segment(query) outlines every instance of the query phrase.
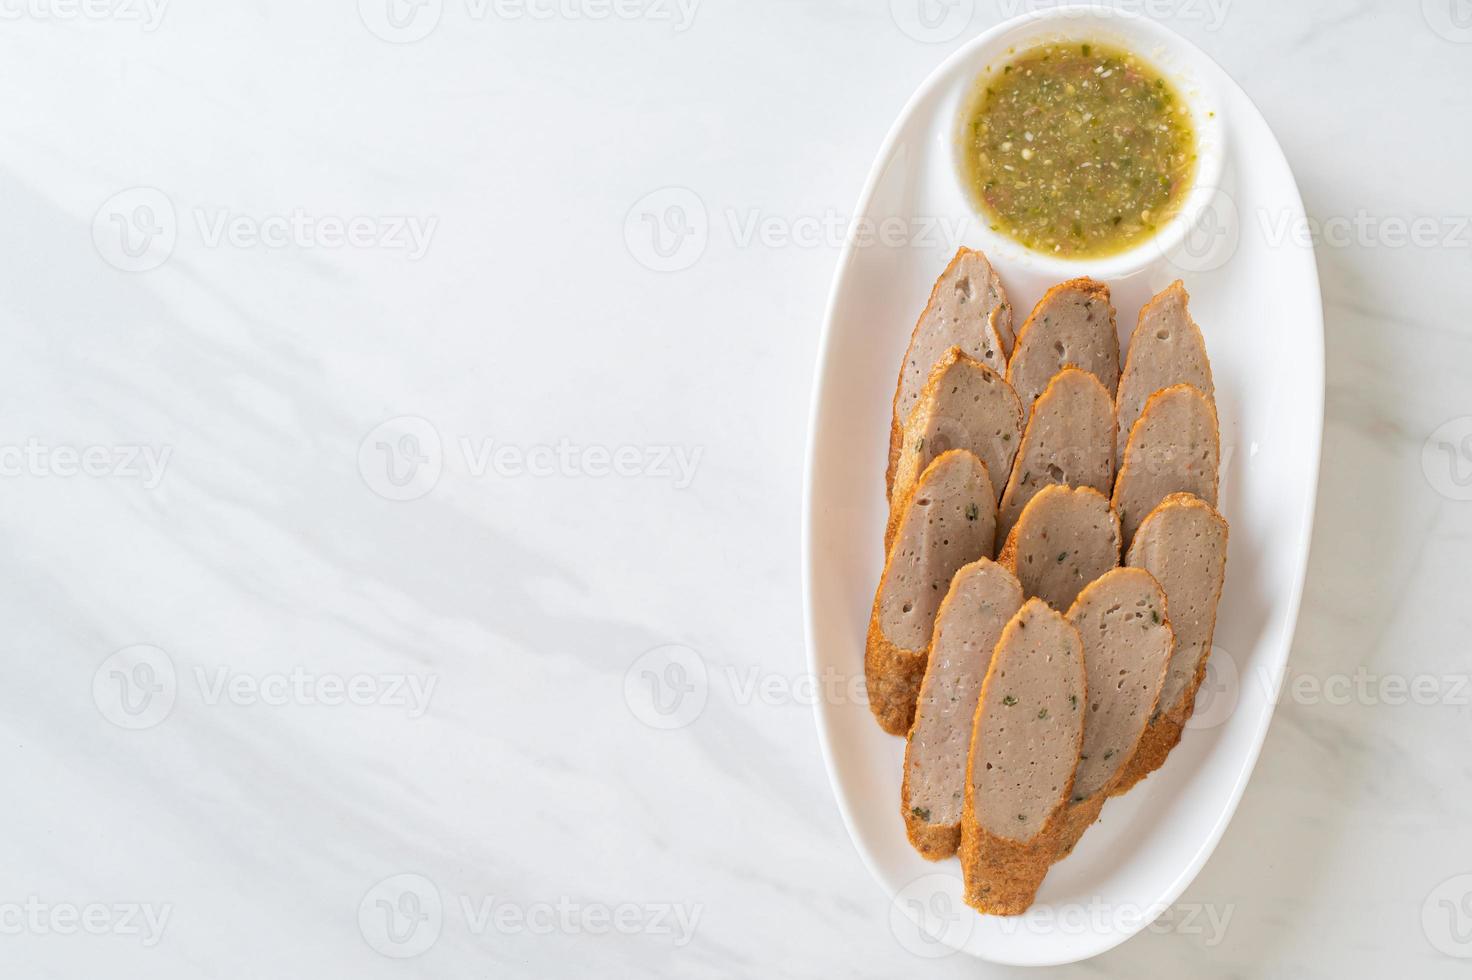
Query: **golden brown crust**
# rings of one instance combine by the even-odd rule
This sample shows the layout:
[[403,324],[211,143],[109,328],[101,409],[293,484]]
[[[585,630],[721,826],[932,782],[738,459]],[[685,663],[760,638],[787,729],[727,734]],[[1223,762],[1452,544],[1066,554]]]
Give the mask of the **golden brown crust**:
[[[900,408],[900,399],[904,384],[904,374],[921,328],[940,299],[942,288],[958,264],[974,251],[963,246],[958,250],[934,284],[926,306],[917,320],[898,373],[895,394],[892,403],[892,419],[886,478],[886,494],[891,500],[895,495],[893,491],[902,446],[904,426]],[[1010,328],[1004,333],[997,325],[998,311],[1009,307],[1003,292],[1003,303],[988,315],[986,329],[991,331],[998,352],[1005,359],[1010,352]],[[1001,287],[998,279],[999,292]]]
[[[996,559],[997,563],[1016,576],[1017,572],[1017,553],[1019,539],[1017,529],[1022,523],[1022,516],[1020,514],[1019,519],[1007,536],[1001,549]],[[1025,515],[1026,511],[1026,506],[1022,514]]]
[[1104,805],[1111,796],[1107,791],[1101,791],[1082,801],[1071,800],[1063,812],[1063,825],[1058,838],[1058,849],[1053,858],[1055,864],[1069,855],[1087,830],[1099,819]]
[[877,594],[866,641],[865,675],[867,696],[870,708],[881,728],[889,734],[904,737],[913,723],[916,701],[928,658],[928,650],[910,651],[901,649],[885,636],[881,627],[879,599]]
[[[1176,722],[1163,716],[1148,726],[1135,753],[1121,772],[1122,778],[1118,780],[1110,791],[1110,796],[1121,796],[1162,766],[1170,753],[1179,743],[1184,731],[1184,722]],[[1188,690],[1188,695],[1193,702],[1197,683]]]
[[938,861],[956,854],[961,840],[961,822],[947,825],[930,824],[913,814],[906,800],[902,805],[908,839],[916,851],[927,860]]
[[[1175,705],[1159,707],[1145,732],[1135,753],[1122,769],[1109,792],[1110,796],[1121,796],[1163,765],[1170,752],[1180,743],[1186,724],[1194,713],[1196,696],[1206,676],[1215,622],[1213,617],[1212,631],[1207,635],[1205,645],[1208,654],[1199,661],[1191,681]],[[1183,493],[1167,496],[1140,525],[1140,532],[1144,531],[1150,520],[1168,507],[1187,506],[1204,510],[1220,525],[1225,539],[1230,535],[1230,525],[1215,509],[1195,495]],[[1220,597],[1224,584],[1226,563],[1223,561],[1216,585],[1216,594]]]
[[893,488],[901,453],[903,434],[903,428],[898,416],[899,389],[897,388],[895,400],[896,405],[895,414],[892,420],[886,477],[886,498],[892,501],[893,497]]
[[[981,719],[987,705],[989,690],[997,673],[998,658],[994,656],[983,685],[973,723],[972,740],[968,759],[959,853],[964,877],[964,901],[985,915],[1013,916],[1024,914],[1032,905],[1039,887],[1061,850],[1068,825],[1068,805],[1083,744],[1083,728],[1080,724],[1073,752],[1074,765],[1045,824],[1031,840],[1022,842],[995,835],[980,825],[975,806],[975,781],[970,772],[978,756],[978,734],[984,730]],[[998,645],[999,651],[1017,631],[1020,620],[1034,602],[1054,611],[1039,599],[1030,599],[1004,630]],[[1077,641],[1080,655],[1077,667],[1082,701],[1087,702],[1087,682],[1081,655],[1082,641]]]
[[[1032,905],[1038,891],[1060,848],[1067,821],[1067,807],[1062,807],[1054,812],[1038,835],[1029,842],[1021,843],[990,834],[972,819],[963,817],[963,831],[959,851],[964,880],[964,901],[983,914],[1003,916],[1023,915]],[[970,786],[966,811],[970,812]]]

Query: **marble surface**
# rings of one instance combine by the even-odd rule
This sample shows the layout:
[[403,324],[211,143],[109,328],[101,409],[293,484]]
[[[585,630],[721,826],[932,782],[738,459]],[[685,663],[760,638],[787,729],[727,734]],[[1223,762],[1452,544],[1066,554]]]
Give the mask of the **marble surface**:
[[[0,68],[13,95],[0,119],[5,234],[0,237],[0,496],[8,682],[0,691],[0,758],[8,788],[0,855],[0,972],[9,977],[999,976],[1011,972],[957,956],[920,959],[847,839],[819,759],[803,646],[798,539],[804,434],[819,324],[847,217],[884,133],[913,88],[950,49],[1033,0],[958,0],[921,9],[909,0],[450,0],[224,4],[190,0],[18,0],[1,8]],[[1180,907],[1124,946],[1060,976],[1463,976],[1472,947],[1468,549],[1472,534],[1472,233],[1467,161],[1472,151],[1472,7],[1464,1],[1120,0],[1170,22],[1233,72],[1278,131],[1317,228],[1327,327],[1327,431],[1313,555],[1288,686],[1242,809]]]

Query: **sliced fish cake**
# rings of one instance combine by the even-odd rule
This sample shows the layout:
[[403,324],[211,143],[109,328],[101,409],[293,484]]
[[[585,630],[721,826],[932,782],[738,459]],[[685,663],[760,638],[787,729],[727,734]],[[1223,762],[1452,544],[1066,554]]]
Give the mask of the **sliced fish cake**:
[[[900,371],[893,407],[890,448],[886,482],[887,492],[893,488],[903,435],[903,427],[916,405],[936,363],[954,346],[1003,375],[1013,339],[1012,310],[999,277],[983,253],[962,247],[936,282],[927,305],[916,325]],[[999,484],[1005,478],[1000,473],[995,478]]]
[[1188,312],[1189,297],[1181,282],[1177,281],[1155,297],[1142,309],[1130,343],[1117,395],[1118,455],[1122,462],[1126,442],[1149,398],[1158,391],[1179,384],[1192,384],[1214,403],[1215,392],[1210,365],[1202,334]]
[[[907,422],[900,460],[895,479],[892,502],[903,500],[922,472],[937,456],[953,449],[966,449],[976,454],[986,465],[999,497],[1021,440],[1021,412],[1017,395],[998,373],[953,347],[936,366],[917,406]],[[886,543],[893,536],[893,519],[887,528]]]
[[892,734],[904,736],[912,724],[917,694],[926,668],[936,615],[956,572],[967,564],[992,555],[995,537],[995,493],[985,465],[969,451],[955,450],[942,455],[929,466],[906,501],[875,597],[866,644],[865,676],[870,708],[883,729]]
[[1016,574],[1028,599],[1037,596],[1057,610],[1068,610],[1083,588],[1119,564],[1121,545],[1119,522],[1104,495],[1091,487],[1072,488],[1055,485],[1040,490],[1025,508],[1007,538],[998,562]]
[[926,859],[935,860],[954,854],[959,845],[968,756],[978,698],[996,646],[1006,625],[1021,608],[1023,601],[1021,586],[1009,571],[984,558],[963,568],[955,577],[937,616],[926,670],[906,748],[901,808],[911,843]]
[[966,902],[985,914],[1020,915],[1031,906],[1039,886],[1058,852],[1083,741],[1087,697],[1083,645],[1077,629],[1060,614],[1037,599],[1027,602],[1003,631],[983,686],[974,727],[962,823],[961,858]]
[[1002,498],[999,514],[999,538],[1005,540],[1027,503],[1043,488],[1050,485],[1088,486],[1108,495],[1114,482],[1115,417],[1113,399],[1095,375],[1077,368],[1065,368],[1057,374],[1036,402]]
[[1220,442],[1217,417],[1213,403],[1199,390],[1183,383],[1153,394],[1130,435],[1113,494],[1113,505],[1121,521],[1125,546],[1129,546],[1141,522],[1165,498],[1174,493],[1191,493],[1216,506],[1220,463]]
[[1095,375],[1113,399],[1118,388],[1120,371],[1120,356],[1115,314],[1107,285],[1088,278],[1079,278],[1055,286],[1044,295],[1018,333],[1015,350],[1007,365],[1007,378],[1021,398],[1025,420],[1054,376],[1064,367],[1075,367]]
[[1205,676],[1225,574],[1229,533],[1228,524],[1212,506],[1190,494],[1176,494],[1165,499],[1143,522],[1128,553],[1128,566],[1150,571],[1165,593],[1174,642],[1158,706],[1139,746],[1110,793],[1118,796],[1160,766],[1178,742],[1194,709],[1196,694]]
[[1066,615],[1082,637],[1088,690],[1082,751],[1068,810],[1068,829],[1060,857],[1067,853],[1098,816],[1120,771],[1134,754],[1159,701],[1173,647],[1173,637],[1165,594],[1150,572],[1135,568],[1118,568],[1106,574],[1085,588]]

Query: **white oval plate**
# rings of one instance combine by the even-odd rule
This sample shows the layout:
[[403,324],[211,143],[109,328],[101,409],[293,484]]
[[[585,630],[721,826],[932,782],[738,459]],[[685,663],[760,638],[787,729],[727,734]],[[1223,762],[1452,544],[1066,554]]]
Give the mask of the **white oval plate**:
[[[1101,27],[1127,35],[1135,49],[1164,65],[1188,61],[1225,123],[1222,191],[1178,253],[1159,255],[1127,279],[1110,278],[1123,345],[1145,299],[1177,278],[1184,278],[1213,363],[1223,440],[1221,508],[1232,528],[1227,579],[1208,676],[1190,729],[1165,766],[1128,795],[1111,802],[1071,856],[1052,869],[1029,915],[1012,919],[976,915],[961,903],[959,862],[927,863],[909,847],[899,809],[903,740],[882,733],[861,698],[820,698],[816,711],[826,765],[845,822],[862,859],[894,899],[892,917],[919,925],[904,941],[923,956],[963,950],[999,964],[1056,965],[1096,956],[1136,934],[1173,904],[1208,859],[1233,814],[1261,749],[1284,671],[1299,606],[1316,494],[1323,411],[1323,336],[1321,299],[1300,196],[1282,151],[1261,114],[1228,75],[1183,39],[1148,21],[1095,11]],[[956,115],[973,82],[1019,29],[1035,37],[1040,20],[1076,20],[1078,11],[1062,9],[1008,21],[961,48],[922,85],[887,137],[859,203],[853,235],[839,263],[823,333],[810,426],[803,529],[804,596],[810,666],[815,677],[861,678],[866,627],[883,560],[881,537],[887,510],[884,489],[891,405],[899,364],[932,285],[957,246],[995,247],[995,237],[975,228],[952,161]],[[1044,270],[1000,253],[992,254],[1014,306],[1018,326],[1050,282]]]

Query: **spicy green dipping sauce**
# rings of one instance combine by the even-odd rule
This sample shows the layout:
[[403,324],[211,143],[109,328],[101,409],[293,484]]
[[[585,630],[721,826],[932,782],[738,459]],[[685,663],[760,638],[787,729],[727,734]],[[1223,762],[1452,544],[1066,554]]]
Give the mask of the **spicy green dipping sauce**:
[[1070,258],[1097,257],[1121,252],[1150,236],[1178,213],[1194,179],[1198,151],[1188,107],[1163,77],[1130,52],[1101,44],[1053,44],[1029,50],[1000,70],[984,75],[962,121],[961,158],[964,178],[978,206],[994,228],[1035,250]]

